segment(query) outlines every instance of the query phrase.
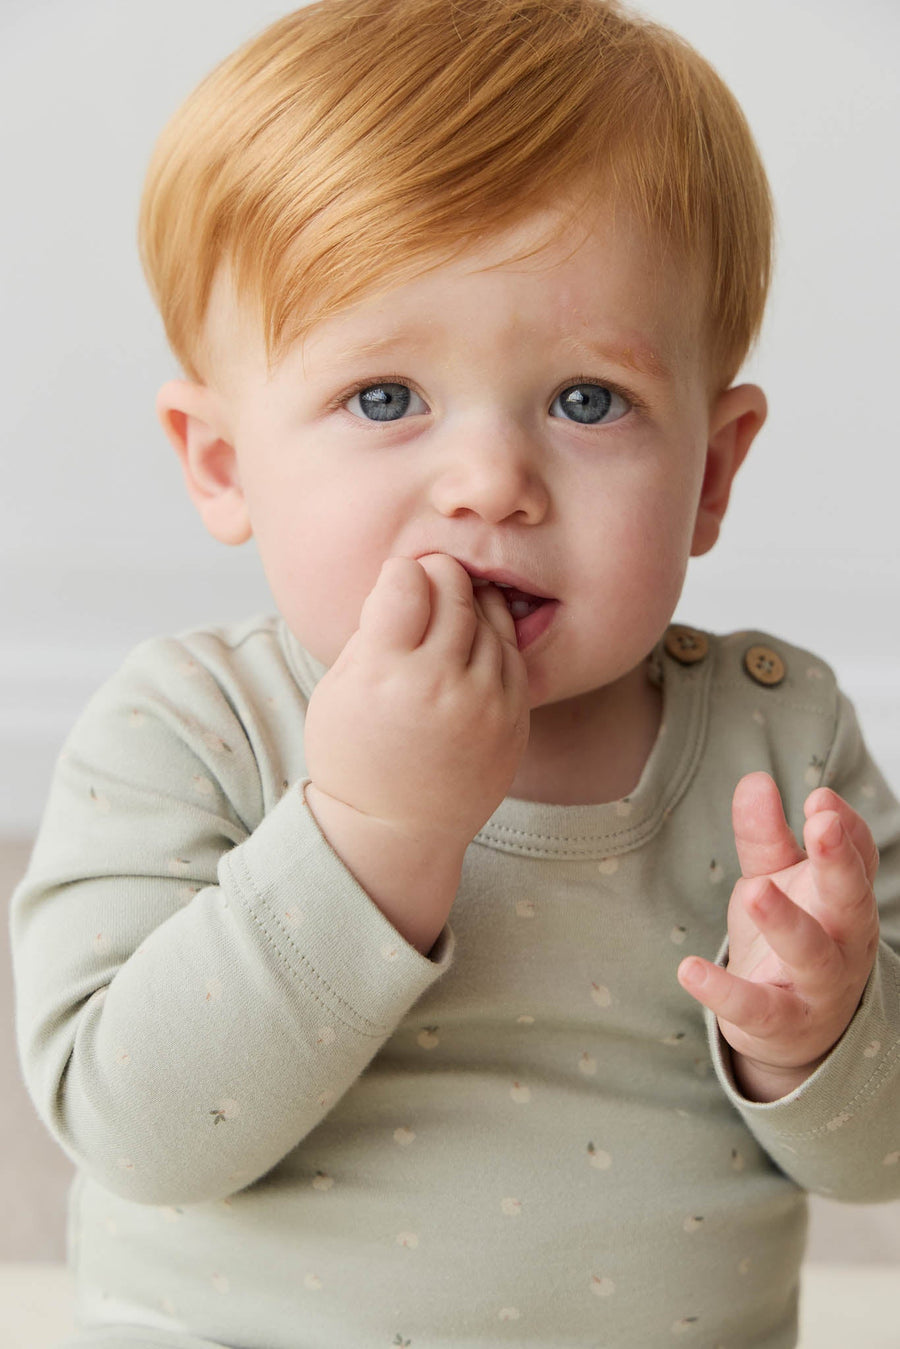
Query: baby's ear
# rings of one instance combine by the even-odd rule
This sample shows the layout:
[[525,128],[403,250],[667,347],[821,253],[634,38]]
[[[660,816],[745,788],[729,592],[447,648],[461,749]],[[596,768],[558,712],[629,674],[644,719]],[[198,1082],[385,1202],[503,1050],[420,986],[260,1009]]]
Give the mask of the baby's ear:
[[222,418],[221,408],[213,392],[205,386],[181,380],[173,380],[164,384],[157,395],[156,408],[160,422],[180,461],[188,492],[209,533],[221,542],[235,546],[245,542],[253,533],[239,477],[236,453]]
[[718,397],[711,411],[705,471],[695,523],[691,551],[693,557],[709,552],[717,540],[722,520],[726,511],[734,478],[767,415],[767,402],[762,389],[752,383],[729,388]]

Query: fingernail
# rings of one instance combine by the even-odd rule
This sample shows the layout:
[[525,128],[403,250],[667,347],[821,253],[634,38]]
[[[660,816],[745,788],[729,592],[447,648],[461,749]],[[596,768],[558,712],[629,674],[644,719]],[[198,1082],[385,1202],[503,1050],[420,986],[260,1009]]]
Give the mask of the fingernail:
[[821,845],[828,849],[834,849],[838,847],[843,838],[843,827],[839,817],[835,816],[830,823],[820,838]]
[[687,964],[685,972],[690,982],[698,986],[702,986],[707,981],[707,970],[705,965],[698,960],[691,959]]

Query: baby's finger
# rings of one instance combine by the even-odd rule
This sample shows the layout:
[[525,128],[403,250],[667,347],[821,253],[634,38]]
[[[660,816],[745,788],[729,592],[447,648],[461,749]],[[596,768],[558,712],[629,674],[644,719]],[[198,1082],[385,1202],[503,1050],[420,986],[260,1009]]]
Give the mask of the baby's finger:
[[807,819],[811,819],[814,815],[823,811],[835,811],[840,817],[843,825],[863,861],[869,880],[874,881],[879,863],[879,852],[870,828],[865,819],[831,788],[818,788],[807,797],[804,806],[804,812]]
[[487,585],[475,588],[474,593],[476,607],[480,609],[488,623],[495,633],[504,640],[516,644],[515,624],[502,593],[496,586]]
[[[524,722],[528,721],[528,675],[526,666],[517,646],[514,622],[500,593],[494,586],[476,589],[476,604],[483,607],[485,615],[475,639],[470,660],[470,668],[484,670],[489,680],[499,680],[505,692],[521,705]],[[495,591],[495,599],[485,594],[488,589]]]
[[820,986],[830,986],[841,964],[840,953],[833,940],[813,916],[796,904],[769,879],[755,885],[755,890],[743,894],[742,899],[749,917],[758,928],[775,954],[795,973],[797,985],[807,994],[818,992]]
[[805,823],[804,834],[816,887],[822,906],[819,916],[823,927],[834,940],[845,943],[853,939],[868,938],[873,925],[878,925],[874,896],[864,862],[837,812],[823,811],[814,815]]
[[773,779],[761,770],[744,776],[737,785],[733,796],[732,817],[736,847],[743,875],[749,878],[768,874],[785,869],[805,857],[787,823],[778,789]]
[[449,554],[436,553],[424,555],[418,562],[431,580],[432,618],[422,643],[436,659],[468,662],[479,621],[475,606],[471,578],[463,566]]
[[431,600],[429,579],[422,567],[413,559],[393,556],[385,561],[375,585],[365,600],[360,614],[359,631],[369,645],[386,651],[411,650],[418,646],[427,630],[431,614]]
[[722,1019],[738,1027],[748,1035],[763,1039],[777,1032],[783,1035],[800,1019],[800,1003],[796,996],[787,990],[767,983],[756,983],[736,976],[721,967],[699,957],[691,956],[682,961],[677,972],[679,983],[687,992]]

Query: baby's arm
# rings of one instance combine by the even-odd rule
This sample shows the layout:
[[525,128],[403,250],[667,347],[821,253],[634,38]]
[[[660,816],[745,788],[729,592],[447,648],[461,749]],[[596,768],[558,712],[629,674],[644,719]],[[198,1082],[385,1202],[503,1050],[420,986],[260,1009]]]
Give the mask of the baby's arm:
[[[787,828],[774,782],[758,775],[744,780],[737,794],[735,823],[744,880],[738,882],[729,909],[729,941],[718,966],[699,961],[713,975],[704,985],[693,983],[694,956],[678,969],[682,985],[709,1008],[707,1019],[714,1062],[727,1095],[765,1150],[801,1187],[849,1202],[880,1202],[900,1196],[900,854],[900,806],[868,754],[851,704],[840,694],[833,746],[822,776],[831,786],[811,792],[805,804],[804,850]],[[836,815],[843,833],[831,849],[821,844]]]
[[878,851],[866,821],[830,789],[818,788],[805,802],[804,848],[800,847],[785,819],[777,786],[767,774],[754,772],[737,784],[733,806],[735,837],[742,874],[729,904],[729,957],[726,969],[696,957],[683,961],[678,974],[685,989],[718,1015],[719,1028],[731,1047],[735,1078],[750,1100],[771,1101],[788,1094],[808,1078],[843,1035],[856,1010],[874,964],[879,942],[879,921],[873,886],[878,866]]
[[306,755],[311,780],[306,799],[329,841],[363,887],[409,942],[425,955],[444,925],[458,887],[465,849],[507,793],[528,738],[528,687],[524,664],[517,650],[514,623],[498,589],[485,586],[476,598],[465,568],[448,555],[432,554],[421,559],[391,558],[363,607],[359,628],[312,695],[306,721]]
[[[281,795],[281,781],[266,781],[268,722],[254,723],[253,697],[275,696],[289,734],[302,734],[303,702],[281,659],[265,665],[266,675],[281,681],[247,693],[238,666],[260,635],[225,653],[217,638],[203,636],[186,643],[162,639],[141,647],[84,711],[60,760],[32,861],[12,904],[18,1042],[26,1081],[44,1122],[72,1158],[104,1186],[140,1203],[180,1204],[220,1198],[244,1187],[276,1165],[332,1109],[418,998],[448,966],[453,938],[445,930],[426,959],[387,918],[328,844],[297,782]],[[386,750],[382,769],[389,777],[393,756]],[[433,944],[441,924],[421,940]]]

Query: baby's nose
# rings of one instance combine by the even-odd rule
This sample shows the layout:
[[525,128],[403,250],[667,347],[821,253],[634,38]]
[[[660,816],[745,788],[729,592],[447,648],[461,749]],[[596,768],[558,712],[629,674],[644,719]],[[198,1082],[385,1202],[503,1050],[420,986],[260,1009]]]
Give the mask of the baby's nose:
[[507,432],[464,437],[442,461],[432,486],[432,502],[441,514],[450,517],[471,513],[492,524],[514,519],[523,524],[537,524],[546,516],[549,503],[549,491],[536,449],[521,432]]

